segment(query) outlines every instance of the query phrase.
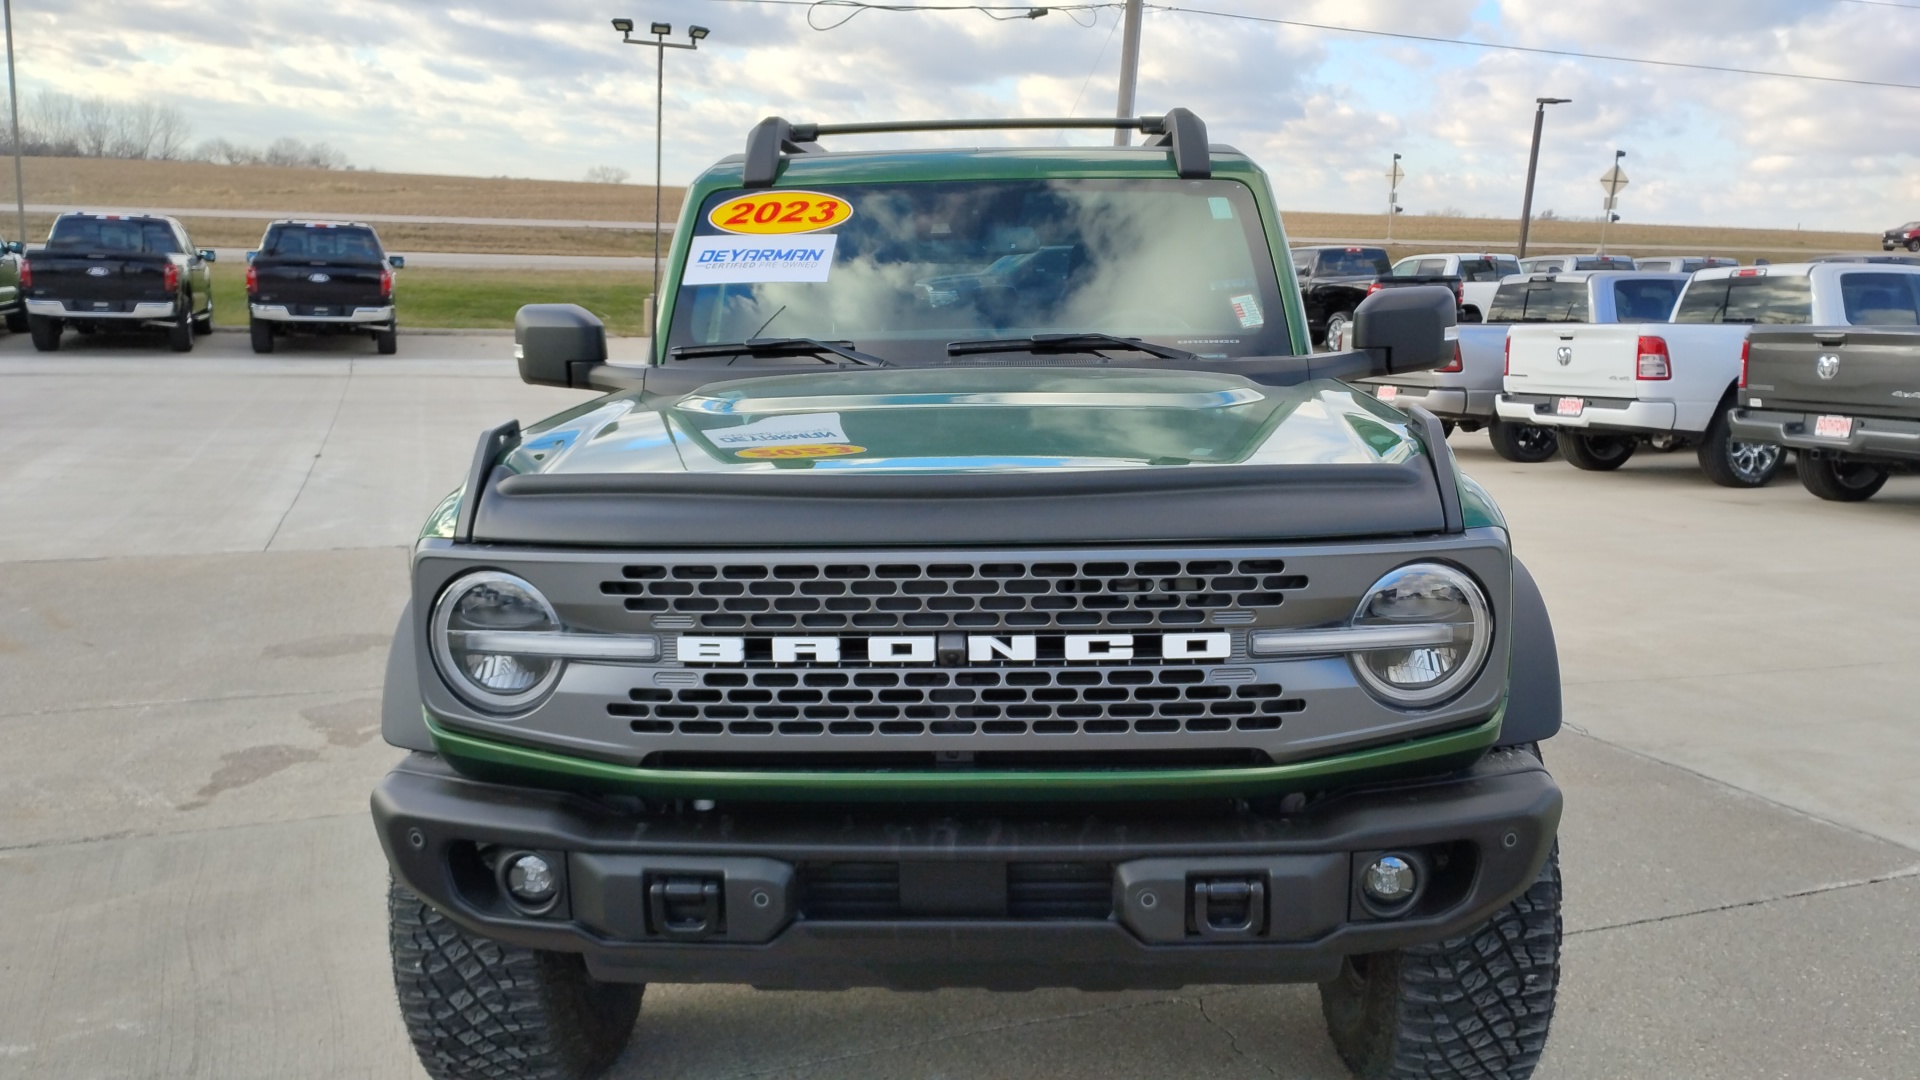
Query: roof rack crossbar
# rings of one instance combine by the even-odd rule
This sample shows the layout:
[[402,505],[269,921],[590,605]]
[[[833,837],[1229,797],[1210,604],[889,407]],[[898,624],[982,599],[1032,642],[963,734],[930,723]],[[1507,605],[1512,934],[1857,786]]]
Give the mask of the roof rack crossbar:
[[809,152],[822,136],[977,130],[1060,130],[1064,129],[1137,130],[1154,138],[1146,145],[1171,147],[1177,174],[1186,179],[1204,179],[1212,176],[1206,125],[1192,111],[1177,107],[1163,116],[1144,116],[1128,118],[1030,118],[893,121],[838,124],[794,124],[778,117],[768,117],[755,126],[749,135],[743,173],[744,187],[768,187],[776,180],[782,155]]

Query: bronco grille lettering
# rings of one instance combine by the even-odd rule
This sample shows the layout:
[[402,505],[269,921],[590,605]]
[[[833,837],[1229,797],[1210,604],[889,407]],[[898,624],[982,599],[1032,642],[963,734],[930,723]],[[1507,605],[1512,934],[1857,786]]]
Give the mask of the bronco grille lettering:
[[[1223,631],[1157,635],[1105,634],[1053,635],[1066,659],[1077,663],[1133,660],[1145,646],[1157,645],[1158,657],[1167,660],[1224,660],[1232,657],[1232,634]],[[935,664],[940,653],[936,635],[906,635],[847,639],[846,658],[893,664]],[[836,663],[843,659],[843,639],[830,636],[772,636],[763,639],[762,661],[775,664]],[[998,660],[1030,663],[1038,659],[1041,635],[967,635],[967,661],[987,664]],[[742,636],[682,636],[678,638],[678,659],[685,664],[739,664],[747,661],[749,639]]]

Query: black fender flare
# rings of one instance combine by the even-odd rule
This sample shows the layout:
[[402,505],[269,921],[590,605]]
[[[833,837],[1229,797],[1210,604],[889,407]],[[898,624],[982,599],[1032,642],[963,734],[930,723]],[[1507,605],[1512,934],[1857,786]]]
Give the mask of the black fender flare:
[[388,657],[382,696],[382,736],[389,744],[403,749],[433,753],[437,750],[425,721],[418,672],[412,607],[410,601],[400,614]]
[[1501,747],[1541,742],[1558,733],[1562,720],[1562,691],[1556,644],[1548,610],[1535,580],[1517,558],[1513,563],[1513,621],[1508,693],[1505,715],[1499,739]]

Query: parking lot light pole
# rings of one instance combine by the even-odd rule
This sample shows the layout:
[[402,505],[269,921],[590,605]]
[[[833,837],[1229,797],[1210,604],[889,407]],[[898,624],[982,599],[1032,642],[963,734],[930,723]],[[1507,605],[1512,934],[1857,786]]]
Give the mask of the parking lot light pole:
[[697,50],[699,43],[711,34],[708,28],[696,25],[688,27],[688,43],[669,42],[665,39],[672,31],[671,23],[651,22],[648,32],[654,36],[654,40],[633,37],[635,24],[631,19],[617,18],[612,20],[613,28],[622,33],[624,44],[654,47],[657,51],[656,108],[656,173],[653,227],[653,259],[652,286],[649,296],[647,320],[650,337],[658,320],[658,302],[661,280],[660,234],[662,210],[664,87],[664,60],[666,49]]
[[[1123,13],[1124,28],[1116,112],[1116,118],[1129,119],[1135,115],[1137,81],[1143,7],[1143,0],[1127,0]],[[1132,133],[1124,129],[1116,129],[1114,137],[1116,147],[1131,144]]]
[[1526,258],[1536,174],[1543,128],[1545,108],[1549,105],[1570,103],[1571,99],[1542,97],[1536,99],[1536,114],[1534,119],[1530,154],[1525,184],[1518,247],[1518,258]]
[[26,242],[26,221],[24,207],[24,192],[22,166],[22,153],[17,90],[14,57],[14,41],[11,14],[11,0],[4,0],[4,13],[11,126],[18,218],[18,232],[16,238],[22,243]]

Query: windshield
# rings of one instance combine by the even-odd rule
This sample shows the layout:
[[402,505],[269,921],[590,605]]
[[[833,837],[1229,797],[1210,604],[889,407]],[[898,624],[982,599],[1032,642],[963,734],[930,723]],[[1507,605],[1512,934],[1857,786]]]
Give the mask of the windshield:
[[262,244],[261,254],[273,257],[306,258],[321,260],[379,262],[383,255],[374,232],[370,228],[312,225],[273,225]]
[[1486,321],[1490,323],[1551,322],[1560,323],[1585,323],[1589,318],[1588,283],[1584,280],[1538,282],[1528,281],[1505,283],[1497,290]]
[[172,227],[168,222],[156,219],[114,219],[83,217],[62,217],[55,222],[47,244],[48,251],[64,251],[180,254],[182,250]]
[[741,342],[756,337],[802,337],[844,341],[893,361],[944,360],[948,343],[960,340],[1087,332],[1136,337],[1213,357],[1289,354],[1291,346],[1272,256],[1250,190],[1227,180],[992,180],[821,186],[804,190],[717,191],[702,205],[670,323],[669,346]]
[[1920,291],[1916,290],[1920,275],[1882,272],[1860,272],[1840,275],[1840,288],[1846,320],[1851,325],[1920,325]]
[[1678,323],[1740,323],[1786,325],[1806,325],[1812,320],[1810,280],[1804,276],[1731,276],[1717,279],[1693,278],[1685,290],[1671,321]]

